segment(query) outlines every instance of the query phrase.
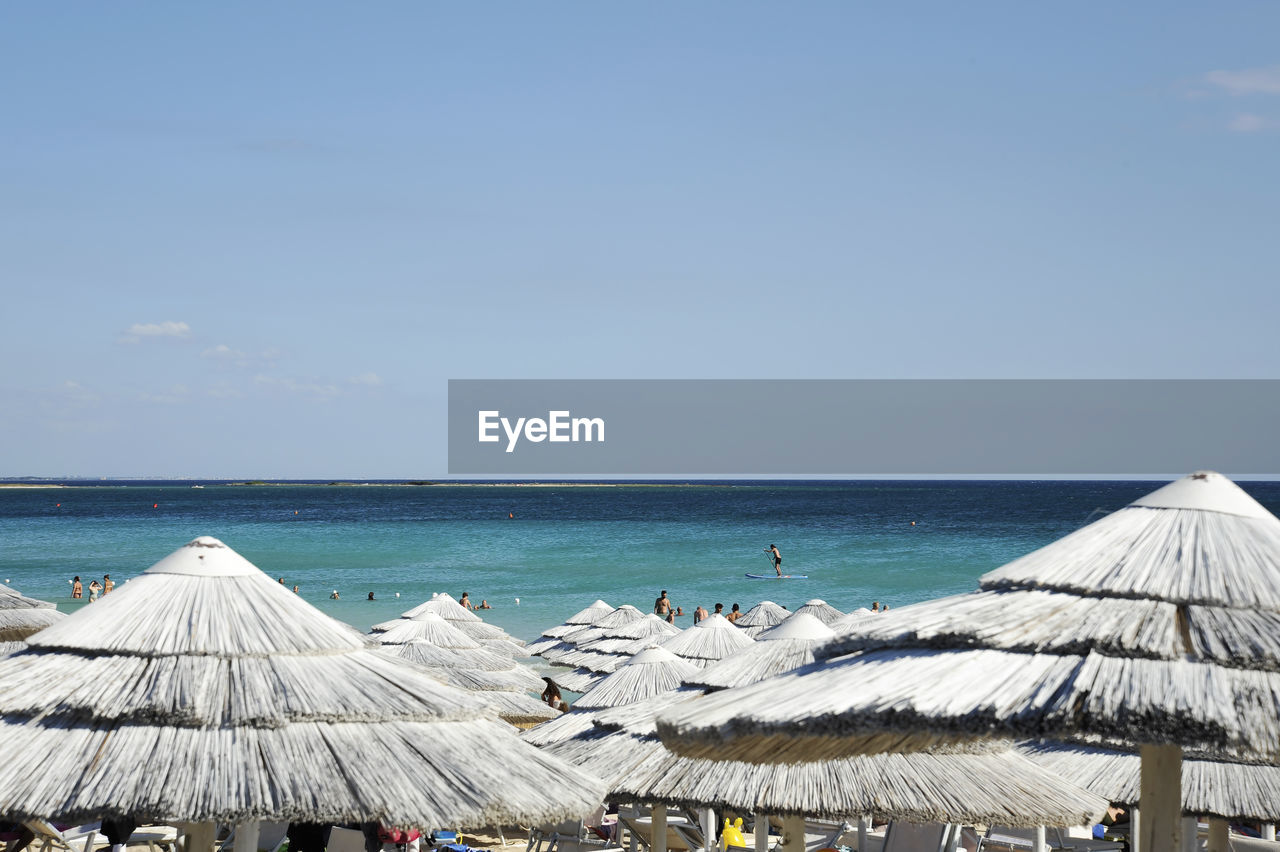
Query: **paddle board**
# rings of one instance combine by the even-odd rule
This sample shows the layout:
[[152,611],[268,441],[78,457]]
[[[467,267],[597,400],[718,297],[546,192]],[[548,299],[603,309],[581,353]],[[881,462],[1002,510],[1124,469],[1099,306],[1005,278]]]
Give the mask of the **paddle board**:
[[774,575],[750,573],[745,573],[746,578],[755,579],[764,579],[768,580],[785,579],[808,579],[808,575]]

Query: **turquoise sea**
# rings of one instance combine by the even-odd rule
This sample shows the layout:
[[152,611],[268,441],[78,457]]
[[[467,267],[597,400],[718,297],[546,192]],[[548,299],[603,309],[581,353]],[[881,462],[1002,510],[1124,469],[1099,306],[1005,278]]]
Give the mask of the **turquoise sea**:
[[[1160,486],[1151,482],[912,481],[762,482],[608,485],[246,485],[132,481],[56,488],[0,488],[0,578],[23,593],[72,609],[70,578],[128,580],[197,535],[217,536],[270,575],[300,586],[301,595],[323,611],[365,630],[441,591],[491,603],[485,619],[528,640],[598,598],[647,610],[663,588],[684,610],[738,602],[744,610],[765,598],[793,608],[818,597],[847,612],[876,600],[895,606],[974,589],[980,575]],[[772,571],[763,549],[777,543],[787,572],[809,574],[810,580],[758,581],[744,578],[746,572]],[[1245,482],[1241,485],[1274,512],[1280,511],[1280,482]]]

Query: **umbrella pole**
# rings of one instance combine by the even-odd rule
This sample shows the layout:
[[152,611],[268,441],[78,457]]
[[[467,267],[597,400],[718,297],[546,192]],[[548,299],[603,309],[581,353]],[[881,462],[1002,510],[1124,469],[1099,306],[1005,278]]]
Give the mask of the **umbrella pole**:
[[1210,817],[1208,821],[1208,839],[1206,852],[1228,852],[1228,825],[1224,819],[1217,817]]
[[1276,827],[1274,823],[1269,823],[1262,826],[1262,835],[1263,839],[1273,841],[1276,839]]
[[667,809],[665,805],[659,804],[652,807],[651,829],[652,833],[652,852],[667,852]]
[[[712,808],[705,808],[701,814],[703,826],[704,846],[705,852],[712,852],[715,845],[716,835],[716,828],[715,813]],[[1216,852],[1225,852],[1225,850],[1216,850]],[[1210,850],[1210,852],[1215,852],[1215,850]]]
[[216,843],[216,824],[212,822],[202,822],[198,823],[190,823],[183,826],[185,836],[184,845],[184,852],[212,852]]
[[240,823],[236,827],[233,848],[234,852],[257,852],[260,833],[260,823],[256,821]]
[[754,833],[754,846],[755,852],[768,852],[769,846],[769,835],[770,821],[768,816],[756,813],[753,829]]
[[1035,829],[1034,841],[1032,848],[1033,852],[1047,852],[1046,833],[1045,825],[1037,825]]
[[867,843],[868,833],[871,823],[870,816],[859,816],[858,825],[858,847],[857,852],[867,852]]
[[1135,807],[1130,810],[1130,852],[1145,852],[1145,847],[1141,847],[1140,842],[1140,837],[1142,825],[1140,808]]
[[805,821],[802,816],[788,815],[783,818],[783,852],[805,852]]
[[1142,852],[1182,852],[1181,776],[1181,747],[1165,745],[1141,745],[1141,771],[1140,806],[1143,814],[1140,845]]

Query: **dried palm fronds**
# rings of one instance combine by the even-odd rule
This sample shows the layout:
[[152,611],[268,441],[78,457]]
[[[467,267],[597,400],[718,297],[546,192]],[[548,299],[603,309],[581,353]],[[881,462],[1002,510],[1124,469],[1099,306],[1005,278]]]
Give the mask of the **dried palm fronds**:
[[[1186,816],[1213,816],[1228,820],[1274,822],[1280,819],[1280,765],[1219,761],[1185,756],[1182,767],[1182,810]],[[1111,801],[1134,807],[1139,803],[1140,759],[1138,754],[1078,745],[1052,744],[1025,744],[1019,749],[1033,761],[1071,781]]]
[[[801,764],[767,765],[682,758],[664,750],[654,738],[657,747],[641,765],[631,766],[624,776],[605,776],[610,785],[610,798],[783,815],[802,815],[841,819],[856,813],[882,820],[997,824],[1019,826],[1088,824],[1106,811],[1107,800],[1051,774],[1007,748],[994,752],[889,754]],[[574,755],[574,749],[557,746],[559,756]],[[627,758],[633,760],[637,749],[632,748]],[[579,766],[608,764],[577,762]]]
[[7,758],[0,763],[0,813],[19,819],[35,817],[73,820],[126,815],[187,822],[292,819],[311,821],[379,821],[407,825],[484,824],[512,819],[559,819],[588,810],[603,792],[597,781],[521,743],[513,731],[492,717],[489,700],[441,683],[414,666],[379,654],[354,630],[318,612],[215,539],[200,537],[114,592],[28,640],[28,647],[0,660],[0,732]]
[[787,618],[792,613],[772,601],[762,601],[742,615],[735,624],[741,628],[760,627],[766,628],[775,626]]
[[980,593],[903,608],[860,624],[859,633],[836,639],[819,657],[847,653],[735,691],[713,695],[659,717],[663,739],[686,754],[754,759],[811,760],[988,736],[1097,738],[1105,743],[1183,746],[1211,753],[1272,758],[1280,749],[1280,521],[1223,476],[1201,472],[1168,485],[1128,506],[983,577]]
[[432,598],[405,612],[401,617],[410,618],[428,612],[437,614],[451,622],[477,622],[482,620],[473,612],[464,607],[449,595],[444,593],[434,593]]
[[661,647],[682,658],[703,666],[722,659],[752,644],[754,640],[722,616],[713,614],[703,619],[696,625],[659,643]]
[[479,650],[484,647],[480,641],[471,638],[438,614],[427,612],[411,618],[400,619],[400,623],[380,633],[371,634],[370,639],[382,644],[402,644],[415,640],[422,640],[441,648],[470,651]]
[[747,685],[786,671],[814,662],[816,646],[828,641],[836,635],[832,630],[815,617],[806,613],[798,612],[779,625],[764,631],[754,644],[705,668],[686,679],[688,685],[714,689],[725,689]]
[[696,666],[661,648],[650,648],[636,655],[593,687],[576,702],[575,707],[582,709],[598,709],[632,703],[657,694],[675,689],[696,670]]
[[66,614],[50,608],[40,607],[18,607],[14,608],[0,608],[0,641],[20,641],[66,618]]
[[807,614],[816,618],[824,624],[829,626],[844,618],[846,614],[820,599],[811,599],[792,614]]
[[606,677],[608,673],[598,672],[593,672],[583,669],[579,669],[569,672],[558,672],[552,677],[561,688],[580,693],[585,693],[598,684]]
[[550,720],[542,723],[521,733],[520,736],[523,741],[534,746],[543,747],[567,740],[594,729],[594,711],[574,709]]

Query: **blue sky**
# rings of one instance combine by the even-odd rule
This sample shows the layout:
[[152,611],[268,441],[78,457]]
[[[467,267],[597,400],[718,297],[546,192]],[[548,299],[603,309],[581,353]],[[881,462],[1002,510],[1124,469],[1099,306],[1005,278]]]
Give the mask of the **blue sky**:
[[210,477],[432,477],[446,473],[445,398],[448,378],[1276,378],[1280,215],[1280,6],[1259,1],[1222,4],[828,3],[159,4],[8,4],[0,13],[0,280],[3,284],[1,475],[186,475]]

